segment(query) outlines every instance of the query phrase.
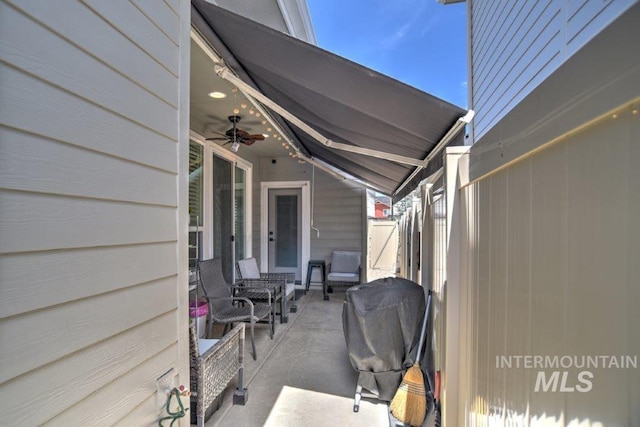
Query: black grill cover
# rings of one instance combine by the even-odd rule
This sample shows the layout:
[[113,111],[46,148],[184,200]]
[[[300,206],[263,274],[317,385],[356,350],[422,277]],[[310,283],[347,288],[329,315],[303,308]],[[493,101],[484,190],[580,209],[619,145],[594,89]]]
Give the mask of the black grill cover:
[[351,364],[359,373],[358,384],[377,395],[380,400],[391,401],[402,379],[403,371],[414,364],[421,324],[424,315],[425,299],[424,289],[414,282],[400,278],[384,278],[361,285],[351,287],[347,290],[343,307],[343,329]]

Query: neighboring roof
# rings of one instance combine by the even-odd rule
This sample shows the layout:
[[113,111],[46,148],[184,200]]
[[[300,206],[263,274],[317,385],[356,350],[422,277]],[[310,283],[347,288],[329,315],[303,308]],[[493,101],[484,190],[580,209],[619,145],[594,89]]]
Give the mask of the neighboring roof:
[[[201,0],[193,0],[192,4],[203,19],[193,19],[194,25],[241,78],[330,140],[355,146],[399,155],[419,160],[423,160],[466,111],[456,106],[370,69]],[[292,124],[287,124],[305,152],[367,182],[388,195],[393,195],[399,187],[415,170],[414,166],[327,147]],[[421,179],[436,171],[441,163],[441,156],[437,156],[434,161],[403,189],[403,194],[410,192]],[[464,135],[460,134],[448,145],[462,145]],[[396,193],[394,199],[401,198]]]

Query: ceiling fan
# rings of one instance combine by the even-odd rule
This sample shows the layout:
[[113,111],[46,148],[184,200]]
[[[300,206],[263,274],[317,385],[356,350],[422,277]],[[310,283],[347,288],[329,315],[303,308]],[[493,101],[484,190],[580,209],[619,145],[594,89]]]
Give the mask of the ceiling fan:
[[249,146],[258,141],[264,140],[265,136],[261,134],[249,134],[247,131],[237,128],[237,124],[241,119],[241,117],[237,115],[228,116],[228,120],[232,123],[233,127],[229,129],[223,134],[219,133],[220,137],[207,138],[206,140],[228,141],[224,145],[232,143],[231,150],[235,152],[237,151],[241,143]]

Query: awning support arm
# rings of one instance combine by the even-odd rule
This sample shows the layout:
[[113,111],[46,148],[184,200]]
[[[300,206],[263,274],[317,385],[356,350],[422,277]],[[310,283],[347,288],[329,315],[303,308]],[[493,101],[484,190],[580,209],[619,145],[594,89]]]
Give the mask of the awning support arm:
[[282,107],[248,84],[236,76],[226,67],[217,64],[213,66],[216,74],[234,84],[244,92],[248,94],[273,110],[323,145],[332,148],[383,159],[418,167],[423,166],[424,161],[422,160],[361,147],[346,144],[330,140]]
[[471,122],[475,114],[474,110],[469,110],[464,116],[460,117],[432,150],[428,155],[406,180],[394,191],[394,196],[400,192],[422,169],[426,168],[429,163],[464,127]]

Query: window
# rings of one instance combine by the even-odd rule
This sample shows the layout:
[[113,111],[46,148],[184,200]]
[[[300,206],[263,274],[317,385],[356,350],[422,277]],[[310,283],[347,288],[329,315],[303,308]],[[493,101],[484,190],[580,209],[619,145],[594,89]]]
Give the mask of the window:
[[189,214],[190,218],[189,231],[189,269],[195,269],[196,265],[196,261],[202,257],[202,246],[203,206],[203,172],[204,168],[203,161],[203,146],[193,141],[190,141],[189,152]]

